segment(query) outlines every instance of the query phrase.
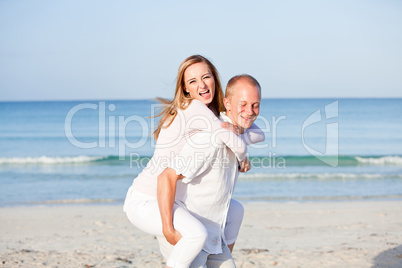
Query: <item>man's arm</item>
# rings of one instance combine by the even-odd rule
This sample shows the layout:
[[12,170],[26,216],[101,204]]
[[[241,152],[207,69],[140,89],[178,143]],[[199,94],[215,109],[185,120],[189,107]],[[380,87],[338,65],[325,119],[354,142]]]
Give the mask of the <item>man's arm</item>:
[[175,198],[176,190],[176,184],[178,180],[183,178],[182,174],[177,176],[176,171],[170,168],[166,168],[158,177],[157,188],[157,198],[161,217],[162,223],[162,229],[163,233],[167,240],[170,244],[174,245],[180,240],[182,236],[178,231],[174,229],[173,222],[173,207]]

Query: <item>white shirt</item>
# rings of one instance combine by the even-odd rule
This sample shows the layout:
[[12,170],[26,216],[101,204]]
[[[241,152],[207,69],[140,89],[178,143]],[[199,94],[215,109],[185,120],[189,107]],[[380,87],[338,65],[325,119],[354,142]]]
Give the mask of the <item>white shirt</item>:
[[[217,254],[222,253],[222,241],[225,242],[224,231],[230,200],[237,180],[238,172],[238,162],[234,153],[221,141],[212,139],[213,133],[205,131],[196,133],[191,137],[194,143],[186,142],[182,150],[179,155],[175,156],[169,166],[176,171],[177,174],[181,174],[186,177],[177,183],[176,196],[176,203],[184,207],[202,223],[206,227],[208,234],[203,250],[211,254]],[[230,118],[224,113],[221,113],[221,118],[225,121],[231,122]]]
[[251,140],[258,140],[263,134],[261,130],[256,126],[255,132],[248,136],[238,136],[228,130],[221,128],[221,122],[209,108],[202,102],[194,99],[187,108],[183,110],[179,109],[175,118],[170,126],[162,129],[158,138],[153,156],[144,169],[134,180],[131,188],[155,198],[157,194],[157,176],[161,174],[164,169],[167,168],[172,158],[179,154],[182,149],[184,144],[191,138],[194,133],[204,130],[214,133],[214,137],[224,143],[235,152],[236,157],[240,160],[244,159],[247,151],[246,143]]
[[170,126],[161,129],[155,148],[153,156],[141,173],[135,178],[132,185],[132,189],[156,198],[157,192],[157,176],[161,174],[165,168],[167,168],[172,158],[179,154],[185,143],[191,135],[200,130],[207,130],[214,133],[215,137],[225,143],[235,154],[240,161],[245,157],[247,148],[245,145],[259,142],[265,139],[264,133],[254,123],[249,130],[242,135],[238,136],[228,130],[221,128],[221,122],[209,108],[202,102],[195,99],[183,110],[179,109],[175,118]]

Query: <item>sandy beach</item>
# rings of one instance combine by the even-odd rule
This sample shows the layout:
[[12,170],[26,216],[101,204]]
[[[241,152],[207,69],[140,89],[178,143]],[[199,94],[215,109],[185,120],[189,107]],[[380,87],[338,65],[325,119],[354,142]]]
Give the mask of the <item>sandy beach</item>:
[[[245,216],[240,234],[233,255],[238,267],[402,267],[402,201],[347,201],[339,202],[283,203],[245,203]],[[136,229],[127,219],[120,205],[69,205],[10,207],[0,208],[0,229],[1,241],[0,245],[1,267],[164,267],[164,261],[159,252],[156,239]]]

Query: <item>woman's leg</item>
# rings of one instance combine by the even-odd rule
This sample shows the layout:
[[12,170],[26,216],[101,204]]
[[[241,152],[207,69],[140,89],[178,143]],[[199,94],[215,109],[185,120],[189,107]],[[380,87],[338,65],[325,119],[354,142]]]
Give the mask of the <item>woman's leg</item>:
[[207,236],[207,231],[203,224],[197,219],[193,216],[185,209],[175,204],[174,207],[173,224],[175,229],[179,231],[182,237],[178,242],[173,248],[170,253],[169,257],[167,259],[167,266],[172,267],[178,268],[185,267],[189,267],[193,261],[201,251],[205,243]]
[[[188,267],[200,252],[206,240],[207,234],[205,227],[193,216],[185,209],[176,204],[174,205],[173,220],[174,228],[179,231],[182,237],[179,241],[171,250],[167,259],[167,266],[176,268]],[[127,198],[125,206],[125,209],[127,216],[133,225],[145,232],[159,237],[163,237],[161,220],[157,200],[154,198],[146,196],[136,192],[132,192],[133,195],[137,194],[137,197]]]
[[235,243],[237,239],[243,218],[244,214],[244,210],[243,205],[239,202],[233,199],[231,199],[228,212],[227,217],[225,228],[225,238],[231,253],[232,251]]

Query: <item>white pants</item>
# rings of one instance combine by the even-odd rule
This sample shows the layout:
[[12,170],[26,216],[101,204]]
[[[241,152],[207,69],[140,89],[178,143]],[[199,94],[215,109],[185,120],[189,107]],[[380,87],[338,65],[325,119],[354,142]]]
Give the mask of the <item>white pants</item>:
[[220,254],[210,254],[202,250],[196,258],[192,263],[190,267],[191,268],[236,268],[235,264],[229,249],[226,245],[222,250],[224,252]]
[[[207,231],[202,223],[192,215],[185,209],[174,203],[173,212],[173,224],[175,229],[179,231],[182,237],[176,245],[171,247],[168,251],[161,249],[162,253],[167,260],[166,265],[170,267],[179,268],[183,267],[187,268],[200,253],[207,237]],[[156,198],[136,191],[130,188],[125,199],[124,209],[130,222],[139,229],[149,234],[157,236],[158,240],[164,239],[160,214],[158,204]],[[228,244],[232,244],[237,238],[244,212],[243,206],[235,200],[231,200],[225,228],[225,236]]]
[[[235,264],[228,246],[225,245],[222,249],[222,254],[210,254],[203,250],[201,250],[190,266],[190,268],[236,268]],[[163,237],[158,236],[157,239],[163,256],[169,256],[170,253],[174,246],[172,245]]]

